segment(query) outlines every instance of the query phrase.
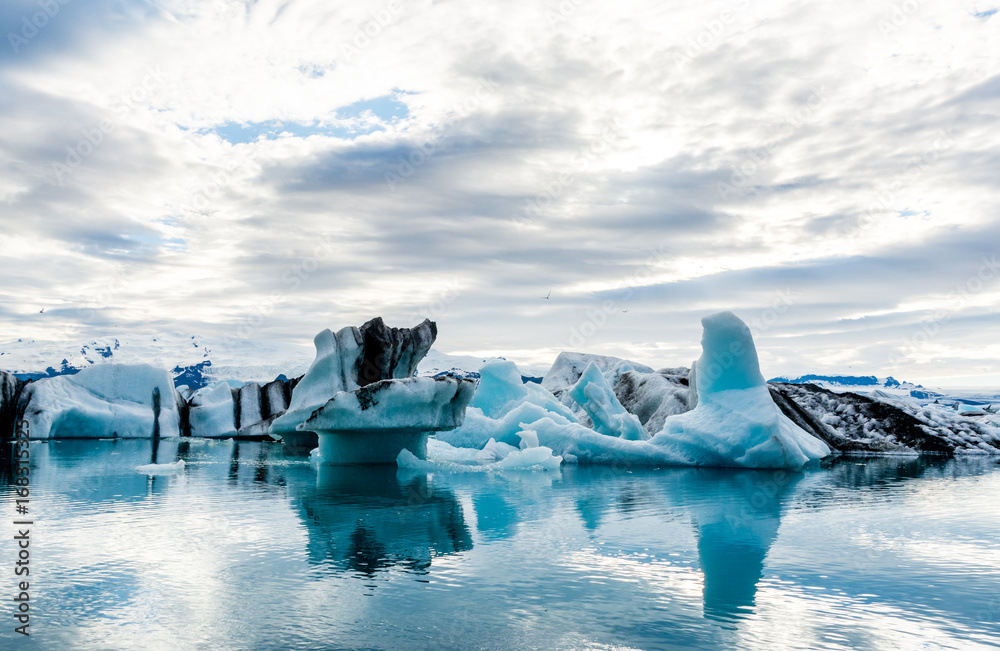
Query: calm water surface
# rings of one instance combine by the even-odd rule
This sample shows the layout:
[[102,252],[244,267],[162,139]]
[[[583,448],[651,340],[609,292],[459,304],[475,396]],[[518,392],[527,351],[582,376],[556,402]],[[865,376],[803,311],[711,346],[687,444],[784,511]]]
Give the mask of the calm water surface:
[[[392,467],[316,469],[272,443],[177,441],[63,441],[31,444],[30,639],[14,633],[15,504],[7,447],[2,482],[3,535],[0,636],[2,649],[799,649],[968,649],[1000,647],[1000,469],[995,460],[848,459],[801,473],[680,469],[564,468],[559,472],[488,475],[412,474]],[[132,471],[138,464],[188,461],[179,475],[149,477]]]

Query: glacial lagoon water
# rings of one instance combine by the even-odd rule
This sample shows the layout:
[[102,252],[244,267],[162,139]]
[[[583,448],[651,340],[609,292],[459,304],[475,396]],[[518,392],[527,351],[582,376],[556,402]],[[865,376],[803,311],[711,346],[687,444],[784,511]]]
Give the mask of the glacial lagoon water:
[[[16,518],[9,445],[5,445],[2,484],[3,524],[0,649],[968,649],[1000,647],[1000,468],[995,459],[839,459],[800,473],[760,471],[565,467],[557,472],[482,474],[416,474],[386,467],[316,469],[278,444],[171,439],[37,442],[30,445],[30,638],[14,633]],[[134,466],[180,460],[187,464],[177,475],[149,476],[134,472]]]

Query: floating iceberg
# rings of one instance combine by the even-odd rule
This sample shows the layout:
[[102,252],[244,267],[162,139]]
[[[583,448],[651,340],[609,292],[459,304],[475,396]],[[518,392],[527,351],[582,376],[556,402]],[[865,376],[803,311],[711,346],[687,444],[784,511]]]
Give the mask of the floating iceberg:
[[[749,328],[728,311],[704,318],[703,355],[696,363],[689,393],[681,388],[686,380],[676,368],[661,373],[669,387],[669,405],[643,397],[633,402],[645,405],[648,414],[677,409],[690,402],[696,405],[693,410],[663,416],[663,428],[650,439],[639,418],[624,408],[608,378],[620,387],[627,377],[630,386],[658,386],[653,369],[622,360],[563,353],[541,385],[520,385],[520,375],[515,369],[486,365],[464,425],[437,437],[454,446],[481,449],[491,440],[513,446],[529,430],[541,446],[546,446],[569,462],[632,465],[694,465],[763,468],[798,468],[829,453],[827,445],[790,421],[774,403],[764,382]],[[563,403],[572,401],[583,412],[579,417]],[[557,390],[562,401],[545,388]]]
[[[629,440],[598,432],[580,423],[572,411],[541,386],[532,383],[523,385],[513,363],[504,361],[491,363],[484,367],[483,377],[491,378],[478,387],[472,404],[495,405],[500,402],[493,397],[518,394],[518,384],[523,388],[522,397],[507,401],[499,411],[490,411],[496,415],[493,419],[477,407],[469,406],[464,425],[451,431],[438,433],[435,438],[458,447],[485,450],[491,442],[519,447],[527,433],[542,447],[552,450],[553,455],[561,456],[567,462],[636,465],[675,465],[683,463],[683,458],[670,450],[652,445],[647,441]],[[514,368],[514,372],[499,372],[494,366],[507,365]],[[605,405],[609,412],[617,413],[621,406],[615,399],[615,406]],[[585,368],[572,381],[578,385]],[[478,398],[481,391],[487,394],[485,399]],[[610,398],[607,394],[601,394],[602,401]],[[598,407],[588,406],[597,413]]]
[[300,429],[317,432],[319,436],[319,455],[325,463],[392,463],[403,448],[421,458],[425,458],[427,438],[430,432],[452,429],[462,424],[466,407],[473,394],[473,381],[445,376],[433,378],[412,378],[379,381],[351,392],[340,392],[312,414]]
[[570,391],[579,381],[590,364],[597,366],[620,403],[628,412],[638,417],[646,432],[652,434],[660,432],[667,417],[688,411],[688,368],[672,368],[655,371],[650,367],[631,361],[613,357],[573,352],[561,352],[542,382],[542,386],[563,403],[572,409],[582,424],[591,425],[591,420],[585,409],[570,395]]
[[18,399],[18,411],[29,426],[30,437],[34,439],[65,438],[91,438],[126,437],[139,438],[179,436],[179,413],[173,385],[167,370],[144,364],[106,364],[85,368],[76,374],[47,378],[26,384]]
[[159,464],[151,464],[141,465],[134,468],[135,472],[142,474],[153,475],[163,475],[176,474],[184,471],[185,465],[185,460],[179,460],[173,463]]
[[226,438],[234,436],[237,432],[235,424],[235,407],[231,388],[226,382],[221,381],[216,384],[199,389],[191,397],[188,403],[188,424],[192,436],[219,438]]
[[392,463],[404,447],[419,458],[425,457],[429,432],[453,429],[463,423],[466,408],[474,393],[474,381],[449,376],[413,378],[420,361],[432,345],[437,333],[436,325],[428,319],[413,329],[389,328],[377,317],[358,328],[348,326],[335,334],[326,329],[315,337],[317,356],[302,380],[293,388],[288,411],[273,421],[270,433],[293,445],[318,446],[318,458],[325,464]]
[[650,441],[678,452],[690,465],[729,466],[756,468],[801,468],[805,463],[828,456],[830,450],[826,444],[808,433],[785,416],[773,401],[760,370],[758,358],[749,328],[731,312],[722,312],[703,318],[702,356],[692,366],[693,411],[667,418],[664,429]]
[[350,392],[380,380],[409,378],[413,376],[420,361],[430,348],[437,335],[436,323],[426,320],[414,328],[388,328],[380,318],[375,318],[360,327],[346,327],[334,333],[327,328],[315,336],[316,357],[303,377],[293,388],[288,409],[271,424],[270,433],[292,445],[315,447],[317,436],[313,430],[301,427],[315,411],[324,405],[339,392]]

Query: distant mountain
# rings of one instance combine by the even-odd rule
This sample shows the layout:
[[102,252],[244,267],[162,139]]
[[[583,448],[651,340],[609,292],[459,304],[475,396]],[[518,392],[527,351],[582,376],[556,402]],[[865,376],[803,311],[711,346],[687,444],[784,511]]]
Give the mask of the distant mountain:
[[[0,343],[0,370],[5,370],[24,380],[74,374],[87,367],[105,363],[146,363],[171,369],[176,386],[186,385],[194,389],[222,380],[233,380],[237,384],[252,381],[267,382],[282,374],[292,378],[305,372],[315,355],[311,346],[273,345],[233,337],[208,340],[199,336],[174,332],[143,336],[101,339],[78,343],[18,339],[13,342]],[[54,365],[53,360],[62,360]]]
[[793,384],[816,383],[822,383],[847,387],[878,387],[902,389],[911,387],[919,390],[922,386],[906,382],[901,382],[890,376],[882,380],[873,375],[869,376],[841,376],[808,374],[793,379],[782,377],[773,378],[768,382],[777,382]]

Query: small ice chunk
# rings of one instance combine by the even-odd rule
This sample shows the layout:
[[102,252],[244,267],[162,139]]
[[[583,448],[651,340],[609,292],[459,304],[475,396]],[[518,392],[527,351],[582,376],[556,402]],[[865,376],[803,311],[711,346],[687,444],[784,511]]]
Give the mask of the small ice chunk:
[[500,470],[557,470],[562,462],[562,457],[554,455],[550,448],[536,445],[522,450],[514,451],[495,464]]
[[135,467],[134,471],[141,474],[154,475],[168,475],[183,472],[185,465],[185,460],[179,460],[173,463],[159,464],[148,464]]
[[506,443],[498,442],[494,438],[490,438],[486,445],[475,456],[476,461],[483,463],[490,463],[501,460],[513,452],[519,449]]
[[550,448],[540,446],[521,450],[513,450],[506,454],[503,459],[490,463],[473,465],[443,458],[434,458],[429,448],[429,459],[421,460],[408,450],[402,450],[396,459],[399,467],[425,472],[475,473],[513,471],[538,471],[557,470],[562,462],[562,457],[555,456]]

